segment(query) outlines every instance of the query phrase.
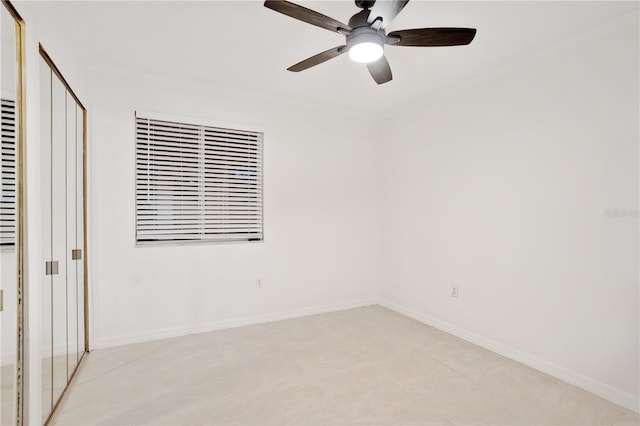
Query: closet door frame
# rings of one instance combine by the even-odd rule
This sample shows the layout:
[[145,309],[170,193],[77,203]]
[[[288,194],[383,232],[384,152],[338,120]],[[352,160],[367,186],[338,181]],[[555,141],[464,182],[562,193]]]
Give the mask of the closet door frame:
[[58,400],[54,402],[51,412],[46,418],[44,425],[49,424],[69,388],[70,383],[74,380],[77,372],[82,364],[86,354],[90,351],[89,340],[89,318],[88,275],[87,210],[87,111],[84,105],[79,99],[49,55],[41,44],[39,44],[39,52],[41,57],[51,70],[59,79],[63,85],[79,106],[82,112],[82,141],[81,145],[82,149],[82,223],[83,236],[82,247],[83,252],[82,255],[83,269],[82,278],[83,298],[82,302],[83,306],[83,316],[82,321],[84,322],[83,333],[84,350],[74,370],[69,377],[67,383]]

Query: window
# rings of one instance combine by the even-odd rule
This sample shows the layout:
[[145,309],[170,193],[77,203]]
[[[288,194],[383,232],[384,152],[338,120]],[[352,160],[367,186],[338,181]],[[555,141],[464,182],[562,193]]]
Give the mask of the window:
[[262,178],[262,136],[260,132],[211,126],[187,119],[169,119],[154,114],[137,112],[136,117],[136,240],[140,243],[150,242],[225,241],[261,241],[263,237]]
[[1,174],[0,181],[0,246],[15,246],[16,214],[16,138],[15,115],[15,101],[3,98],[1,101],[1,124],[0,167]]

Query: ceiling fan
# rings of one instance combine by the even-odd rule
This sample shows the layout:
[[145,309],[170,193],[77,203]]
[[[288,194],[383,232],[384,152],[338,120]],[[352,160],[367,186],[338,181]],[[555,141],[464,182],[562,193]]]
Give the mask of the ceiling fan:
[[336,57],[348,51],[350,57],[353,61],[367,64],[367,68],[377,84],[382,84],[392,80],[392,73],[388,62],[384,56],[384,45],[397,46],[446,46],[467,45],[472,41],[476,33],[476,29],[466,28],[425,28],[394,31],[386,34],[385,29],[407,4],[410,0],[355,0],[356,6],[363,9],[350,18],[347,25],[310,9],[284,0],[268,0],[264,2],[265,7],[299,20],[346,36],[346,44],[332,48],[304,60],[288,68],[289,71],[297,72],[302,71]]

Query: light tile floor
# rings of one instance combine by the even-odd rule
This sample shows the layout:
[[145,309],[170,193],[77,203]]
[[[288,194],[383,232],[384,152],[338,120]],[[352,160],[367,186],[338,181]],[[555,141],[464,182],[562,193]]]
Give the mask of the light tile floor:
[[111,425],[314,424],[337,425],[359,424],[576,425],[638,425],[638,415],[573,386],[474,345],[378,306],[357,309],[96,351],[91,353],[53,421],[54,425]]

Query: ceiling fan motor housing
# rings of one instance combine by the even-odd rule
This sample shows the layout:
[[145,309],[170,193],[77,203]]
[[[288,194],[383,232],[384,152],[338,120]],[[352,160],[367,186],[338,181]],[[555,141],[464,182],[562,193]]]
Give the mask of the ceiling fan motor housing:
[[355,3],[357,7],[364,9],[370,9],[375,4],[375,0],[355,0]]
[[369,27],[368,19],[370,14],[370,10],[364,9],[353,15],[349,20],[348,25],[352,28]]

